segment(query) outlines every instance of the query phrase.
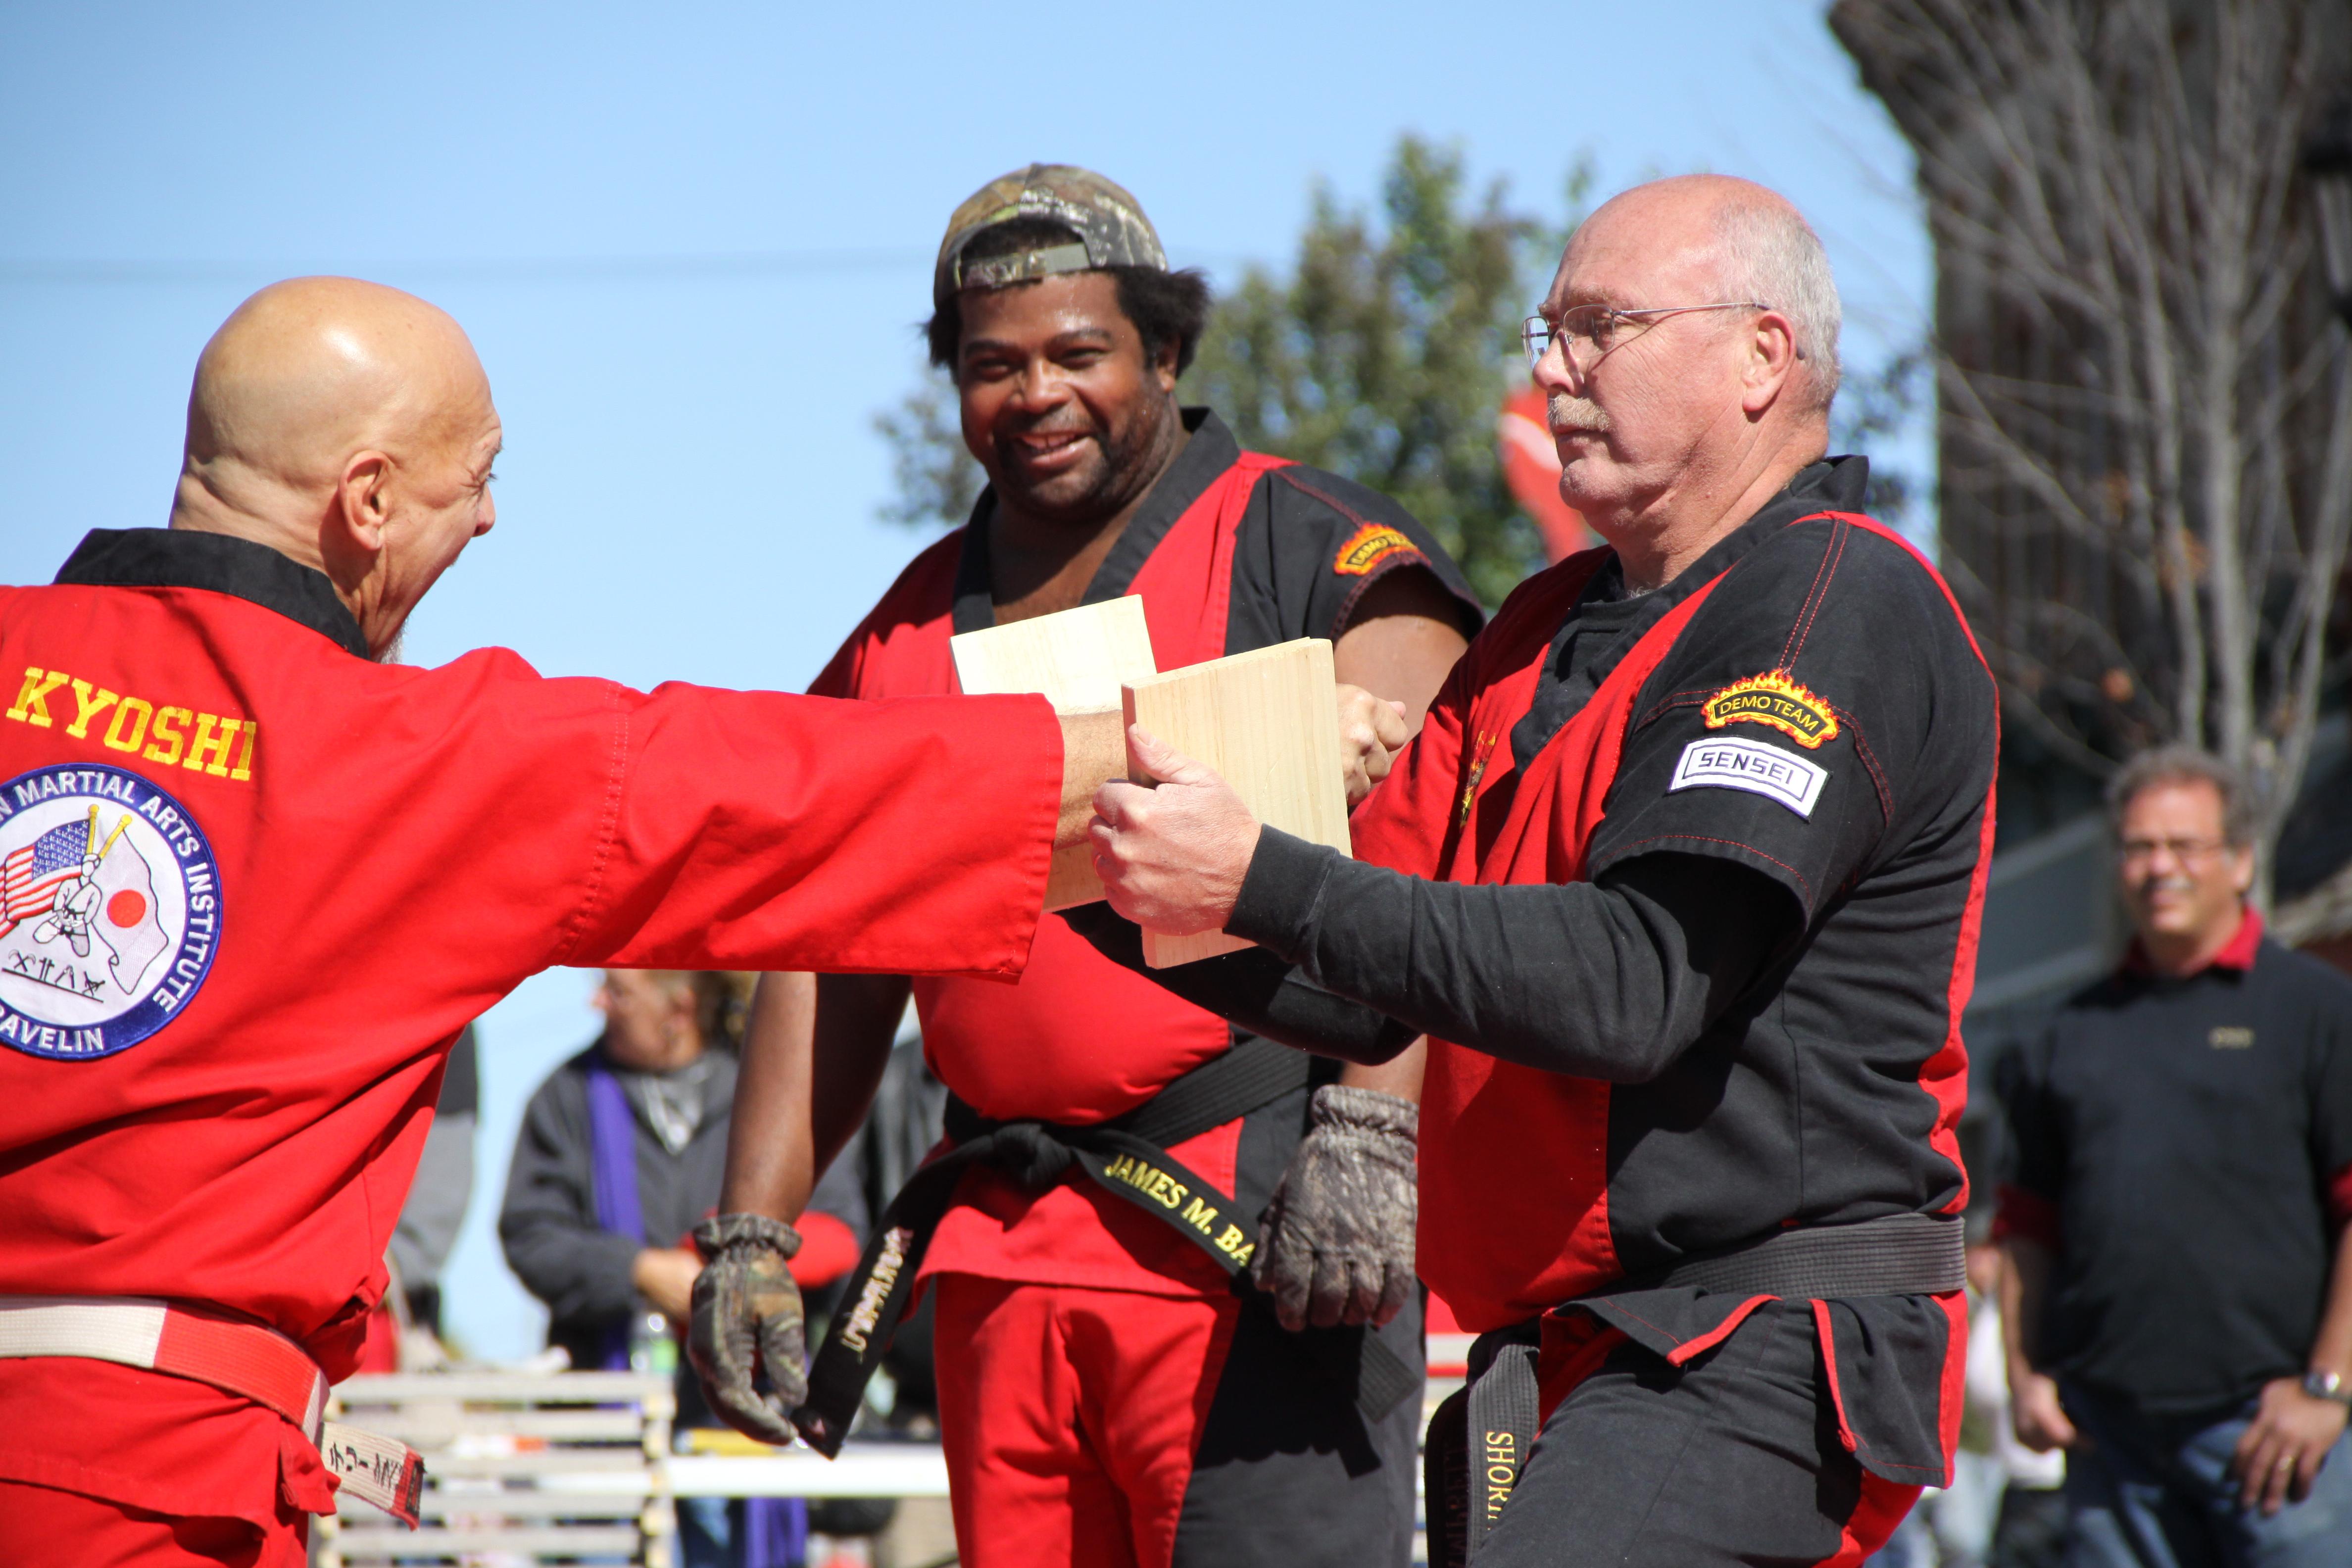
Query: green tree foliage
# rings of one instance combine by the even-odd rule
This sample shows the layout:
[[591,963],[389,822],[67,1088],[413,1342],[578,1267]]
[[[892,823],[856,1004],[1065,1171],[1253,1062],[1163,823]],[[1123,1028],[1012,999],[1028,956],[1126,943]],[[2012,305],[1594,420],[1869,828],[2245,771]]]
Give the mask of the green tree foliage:
[[[1186,384],[1187,400],[1209,403],[1229,421],[1244,446],[1318,466],[1393,497],[1433,531],[1490,606],[1545,560],[1538,531],[1507,489],[1496,449],[1498,405],[1522,370],[1515,344],[1519,323],[1543,292],[1568,225],[1552,227],[1508,207],[1501,181],[1472,199],[1460,153],[1406,135],[1386,170],[1376,212],[1344,207],[1327,188],[1317,193],[1294,272],[1283,279],[1254,266],[1219,306]],[[1580,166],[1569,185],[1570,205],[1579,206],[1591,175]]]
[[941,371],[927,368],[919,384],[894,407],[874,415],[873,426],[891,451],[893,494],[878,511],[883,521],[913,528],[965,522],[985,483],[985,475],[962,443],[955,390]]

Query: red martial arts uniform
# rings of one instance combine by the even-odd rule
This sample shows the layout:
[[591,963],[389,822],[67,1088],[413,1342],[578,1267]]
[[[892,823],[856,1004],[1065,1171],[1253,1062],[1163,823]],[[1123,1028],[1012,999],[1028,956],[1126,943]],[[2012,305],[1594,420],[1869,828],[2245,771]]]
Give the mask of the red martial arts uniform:
[[[1931,567],[1856,509],[1867,468],[1852,458],[1818,464],[1665,586],[1631,596],[1608,550],[1575,556],[1523,584],[1457,666],[1417,740],[1352,821],[1356,861],[1266,829],[1226,930],[1263,949],[1160,973],[1164,983],[1276,1037],[1372,1060],[1420,1032],[1430,1036],[1421,1126],[1420,1271],[1493,1359],[1508,1390],[1535,1350],[1525,1422],[1472,1421],[1475,1521],[1433,1519],[1433,1562],[1451,1527],[1491,1529],[1476,1561],[1491,1568],[1538,1563],[1857,1563],[1886,1537],[1924,1484],[1942,1484],[1957,1434],[1966,1338],[1958,1222],[1968,1191],[1954,1133],[1967,1089],[1961,1037],[1992,830],[1996,696],[1962,620]],[[1082,921],[1107,952],[1120,936]]]
[[[1377,1424],[1375,1464],[1344,1390],[1300,1371],[1271,1314],[1244,1313],[1227,1272],[1168,1226],[1082,1178],[1030,1191],[1013,1176],[983,1166],[966,1174],[920,1265],[937,1296],[935,1336],[942,1426],[965,1563],[1222,1562],[1378,1561],[1411,1537],[1412,1413]],[[1140,595],[1158,668],[1164,670],[1300,637],[1338,637],[1369,584],[1401,568],[1431,570],[1461,599],[1465,627],[1478,616],[1465,584],[1419,525],[1393,503],[1334,477],[1243,451],[1214,416],[1186,410],[1192,437],[1097,571],[1085,602]],[[985,1119],[1091,1125],[1142,1106],[1173,1080],[1234,1048],[1238,1036],[1225,1022],[1106,960],[1058,921],[1045,921],[1022,983],[1008,988],[943,977],[914,981],[928,1059],[950,1090]],[[992,500],[983,497],[972,523],[918,556],[812,689],[822,695],[879,697],[957,690],[948,637],[996,624],[987,551]],[[1249,1230],[1304,1130],[1305,1089],[1166,1150],[1237,1203]],[[1411,1313],[1389,1331],[1394,1347],[1420,1364]]]
[[[542,679],[510,652],[476,652],[435,670],[374,664],[327,578],[257,544],[211,534],[145,530],[90,534],[51,587],[0,589],[0,668],[14,696],[0,727],[0,1295],[173,1298],[269,1326],[297,1342],[331,1378],[349,1374],[386,1277],[382,1259],[427,1131],[449,1041],[526,976],[551,966],[946,971],[1012,980],[1029,957],[1062,784],[1058,725],[1035,697],[856,704],[669,685],[646,695],[598,679]],[[149,1530],[157,1563],[195,1540],[244,1539],[257,1563],[301,1561],[300,1515],[334,1507],[320,1456],[286,1419],[205,1384],[93,1359],[0,1359],[0,1562],[60,1561],[85,1534],[94,1499]]]

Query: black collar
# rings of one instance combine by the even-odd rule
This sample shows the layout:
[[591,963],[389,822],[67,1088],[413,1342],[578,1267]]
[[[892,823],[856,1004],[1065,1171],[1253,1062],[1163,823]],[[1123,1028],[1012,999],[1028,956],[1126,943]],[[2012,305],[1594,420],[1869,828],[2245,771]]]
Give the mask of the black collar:
[[189,588],[228,594],[273,611],[323,636],[359,658],[372,657],[358,623],[325,575],[264,544],[231,536],[186,529],[90,530],[55,577],[56,584],[97,586]]
[[[1830,510],[1860,511],[1867,492],[1868,458],[1852,456],[1824,458],[1800,471],[1783,489],[1763,504],[1750,519],[1722,539],[1665,584],[1640,597],[1641,613],[1631,617],[1612,653],[1594,668],[1591,679],[1596,688],[1643,634],[1694,593],[1721,575],[1769,538],[1801,517]],[[1555,637],[1551,662],[1557,662],[1559,646],[1570,626],[1565,623]]]
[[[1239,443],[1221,419],[1207,407],[1190,407],[1180,412],[1190,439],[1154,485],[1097,569],[1081,598],[1080,605],[1102,603],[1124,595],[1149,558],[1180,518],[1242,456]],[[992,591],[989,526],[996,508],[992,489],[982,489],[965,531],[955,581],[952,627],[958,634],[992,627],[997,624]]]
[[[1666,584],[1635,599],[1622,598],[1622,573],[1614,556],[1605,561],[1564,616],[1551,640],[1529,708],[1510,731],[1515,764],[1524,771],[1590,699],[1645,634],[1693,594],[1731,568],[1769,537],[1799,518],[1826,510],[1860,510],[1867,489],[1868,459],[1858,457],[1827,458],[1806,468],[1753,515]],[[1589,626],[1615,631],[1615,638],[1581,668],[1573,685],[1567,684],[1569,640]]]

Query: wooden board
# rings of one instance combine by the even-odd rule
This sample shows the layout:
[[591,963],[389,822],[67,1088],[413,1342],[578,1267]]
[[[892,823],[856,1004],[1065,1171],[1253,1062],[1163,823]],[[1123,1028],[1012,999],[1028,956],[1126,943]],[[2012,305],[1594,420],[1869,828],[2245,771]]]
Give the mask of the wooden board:
[[970,694],[1042,693],[1062,712],[1101,711],[1119,709],[1123,684],[1158,673],[1140,596],[1129,596],[951,637],[949,644],[962,690]]
[[[1156,668],[1140,596],[1129,596],[951,637],[949,644],[961,689],[969,694],[1043,693],[1060,713],[1118,710],[1124,683],[1155,675]],[[1084,842],[1054,852],[1044,908],[1049,912],[1100,900],[1105,895],[1092,867],[1092,846]]]
[[[1307,637],[1127,683],[1124,694],[1124,718],[1177,750],[1211,766],[1230,783],[1259,821],[1311,841],[1350,853],[1331,642]],[[1216,931],[1171,937],[1146,931],[1143,952],[1150,967],[1163,968],[1245,948],[1250,942]]]

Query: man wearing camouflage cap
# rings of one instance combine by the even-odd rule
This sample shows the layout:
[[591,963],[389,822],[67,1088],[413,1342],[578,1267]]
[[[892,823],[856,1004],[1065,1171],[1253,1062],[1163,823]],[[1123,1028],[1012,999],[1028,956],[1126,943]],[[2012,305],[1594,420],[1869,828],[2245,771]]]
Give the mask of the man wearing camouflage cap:
[[[829,1452],[918,1278],[935,1293],[940,1415],[963,1563],[1405,1563],[1411,1549],[1421,1363],[1412,1244],[1418,1057],[1374,1069],[1317,1064],[1237,1030],[1108,961],[1059,921],[1047,921],[1020,986],[868,976],[771,976],[754,1015],[723,1207],[790,1221],[863,1113],[912,989],[931,1064],[951,1089],[948,1145],[886,1215],[813,1368],[798,1428]],[[1401,746],[1481,618],[1458,570],[1396,503],[1334,476],[1244,451],[1214,414],[1176,401],[1209,306],[1203,279],[1174,270],[1133,196],[1082,168],[1034,165],[989,184],[955,211],[938,258],[929,348],[959,388],[964,439],[991,480],[967,525],[919,554],[816,682],[819,694],[863,698],[955,690],[948,637],[1131,594],[1142,596],[1158,666],[1163,670],[1307,636],[1333,638],[1339,679],[1368,691],[1360,717]],[[714,1377],[713,1400],[755,1436],[790,1436],[776,1409]],[[798,1310],[772,1288],[740,1291],[737,1329]],[[698,1340],[731,1289],[717,1264],[705,1273]]]

